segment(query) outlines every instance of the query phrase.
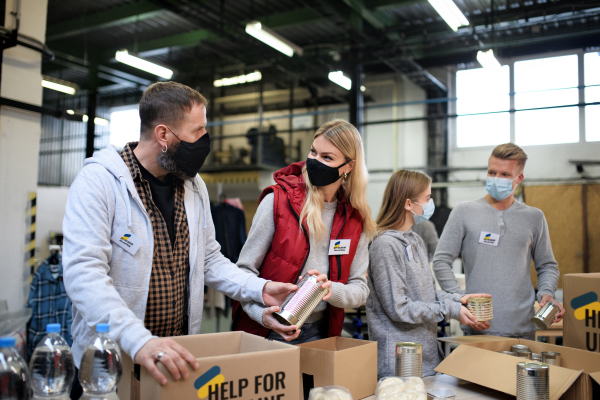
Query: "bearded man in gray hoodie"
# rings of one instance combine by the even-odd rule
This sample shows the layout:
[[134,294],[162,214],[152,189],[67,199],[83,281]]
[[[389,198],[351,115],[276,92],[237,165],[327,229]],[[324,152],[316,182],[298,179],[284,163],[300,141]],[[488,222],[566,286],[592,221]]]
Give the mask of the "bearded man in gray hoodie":
[[168,381],[156,366],[157,361],[163,363],[175,380],[188,378],[187,362],[194,368],[198,367],[195,357],[172,340],[165,337],[200,333],[205,284],[239,301],[253,301],[270,306],[277,306],[296,286],[289,284],[269,282],[241,270],[222,255],[216,240],[206,185],[198,174],[210,150],[210,139],[206,127],[206,99],[195,90],[176,82],[159,82],[148,87],[140,102],[141,133],[139,142],[128,143],[121,151],[112,146],[96,153],[88,159],[70,188],[63,225],[64,237],[63,263],[65,287],[73,303],[72,348],[75,364],[79,368],[84,349],[94,335],[94,327],[99,323],[109,323],[111,336],[136,363],[144,365],[161,385]]

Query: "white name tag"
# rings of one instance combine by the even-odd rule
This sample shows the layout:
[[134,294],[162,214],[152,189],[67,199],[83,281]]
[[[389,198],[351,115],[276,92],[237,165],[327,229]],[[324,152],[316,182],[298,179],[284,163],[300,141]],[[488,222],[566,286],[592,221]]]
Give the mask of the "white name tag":
[[494,246],[498,246],[499,238],[499,234],[490,233],[490,232],[481,231],[480,237],[479,239],[479,243],[481,243]]
[[408,261],[412,261],[413,257],[414,259],[413,249],[411,244],[409,244],[406,248],[406,252],[408,259]]
[[141,239],[132,233],[128,231],[124,230],[116,233],[111,237],[111,240],[126,251],[132,255],[134,255],[140,247],[142,243]]
[[344,255],[349,254],[351,241],[350,239],[339,239],[337,240],[331,240],[330,243],[329,251],[329,255]]

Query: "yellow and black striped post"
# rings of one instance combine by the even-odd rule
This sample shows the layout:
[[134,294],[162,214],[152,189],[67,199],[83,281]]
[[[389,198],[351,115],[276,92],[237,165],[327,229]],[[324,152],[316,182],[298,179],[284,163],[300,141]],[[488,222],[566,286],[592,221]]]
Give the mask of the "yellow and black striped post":
[[30,273],[30,282],[33,278],[35,265],[35,243],[36,221],[36,213],[37,205],[36,207],[37,193],[35,192],[28,192],[28,199],[26,217],[25,253],[25,268],[28,268]]

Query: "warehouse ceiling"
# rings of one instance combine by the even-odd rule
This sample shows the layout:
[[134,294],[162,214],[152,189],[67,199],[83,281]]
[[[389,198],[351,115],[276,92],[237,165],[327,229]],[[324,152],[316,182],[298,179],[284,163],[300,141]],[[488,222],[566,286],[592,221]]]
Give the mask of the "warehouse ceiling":
[[[43,74],[77,84],[84,90],[97,89],[104,102],[116,104],[137,101],[142,90],[157,78],[150,74],[117,62],[114,52],[124,49],[147,60],[173,69],[175,74],[172,79],[192,86],[213,99],[229,95],[256,92],[257,82],[226,88],[214,88],[213,80],[259,70],[263,77],[261,85],[266,89],[288,89],[292,86],[305,88],[317,104],[343,102],[349,93],[326,79],[329,71],[344,70],[349,77],[354,63],[363,62],[365,76],[400,72],[426,90],[445,90],[444,86],[426,70],[433,67],[474,63],[477,51],[492,48],[500,58],[578,48],[589,49],[600,45],[600,1],[526,0],[454,0],[471,24],[453,32],[426,0],[65,0],[49,0],[46,43],[55,54],[55,60],[43,63]],[[303,56],[288,57],[245,33],[246,23],[254,19],[304,49]]]

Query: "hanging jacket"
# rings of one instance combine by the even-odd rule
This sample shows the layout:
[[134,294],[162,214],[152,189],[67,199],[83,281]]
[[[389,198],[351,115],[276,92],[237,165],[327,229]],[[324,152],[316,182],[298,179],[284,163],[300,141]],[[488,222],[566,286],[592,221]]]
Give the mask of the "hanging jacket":
[[[269,280],[291,283],[296,283],[310,252],[309,232],[305,225],[300,229],[299,218],[305,198],[306,188],[302,172],[305,162],[298,162],[276,172],[274,178],[276,184],[265,189],[260,198],[260,202],[269,193],[274,193],[274,208],[273,212],[275,231],[271,247],[261,266],[259,276]],[[340,194],[338,198],[338,203],[330,235],[330,240],[339,239],[352,239],[348,255],[329,256],[329,280],[346,284],[350,275],[350,268],[356,252],[362,231],[363,220],[358,210],[354,209],[344,195]],[[233,316],[234,330],[239,330],[265,337],[269,334],[269,330],[250,318],[243,310],[240,303],[234,301]],[[344,309],[334,307],[328,304],[329,336],[340,336],[343,327]]]

